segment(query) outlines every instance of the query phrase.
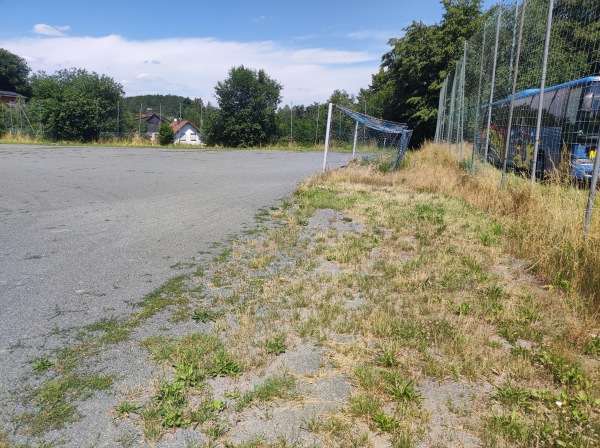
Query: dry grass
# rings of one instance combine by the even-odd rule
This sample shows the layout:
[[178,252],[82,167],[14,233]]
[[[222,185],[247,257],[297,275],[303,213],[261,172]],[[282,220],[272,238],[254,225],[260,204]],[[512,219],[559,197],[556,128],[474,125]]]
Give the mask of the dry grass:
[[505,189],[500,189],[500,172],[490,167],[483,174],[481,165],[476,165],[477,175],[461,169],[453,153],[448,152],[447,146],[428,144],[408,159],[408,170],[395,175],[403,178],[416,189],[461,199],[472,206],[495,216],[507,229],[506,247],[514,254],[530,261],[529,270],[542,276],[550,285],[579,293],[590,300],[584,304],[596,312],[600,311],[600,250],[600,222],[598,204],[587,237],[583,231],[583,222],[587,203],[588,191],[575,188],[560,182],[552,182],[532,188],[528,179],[509,175]]

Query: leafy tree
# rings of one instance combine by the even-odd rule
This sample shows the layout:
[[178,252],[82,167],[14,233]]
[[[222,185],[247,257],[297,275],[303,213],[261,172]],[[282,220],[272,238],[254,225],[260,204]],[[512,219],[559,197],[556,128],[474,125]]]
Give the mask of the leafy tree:
[[292,109],[287,105],[277,111],[277,124],[278,128],[279,144],[289,144],[291,127],[293,130],[293,144],[303,146],[310,147],[322,143],[325,135],[327,117],[328,103],[324,103],[320,104],[316,102],[308,106],[300,105],[294,105]]
[[406,122],[415,130],[412,141],[413,145],[433,136],[437,114],[439,91],[451,63],[460,58],[464,41],[471,37],[480,27],[482,18],[481,0],[441,0],[445,10],[441,24],[429,25],[415,21],[405,29],[405,35],[401,38],[393,38],[388,42],[392,49],[383,56],[379,72],[373,76],[371,85],[368,90],[362,90],[358,102],[368,101],[370,109],[374,114],[393,121]]
[[124,93],[122,86],[109,77],[84,70],[74,68],[70,70],[61,70],[52,76],[40,71],[31,78],[33,94],[32,107],[40,110],[40,119],[49,138],[73,141],[90,141],[99,139],[101,132],[116,130],[116,117],[117,103],[121,100]]
[[165,123],[161,123],[159,127],[158,139],[160,144],[164,146],[168,145],[173,144],[175,135],[173,129],[169,124]]
[[30,69],[24,59],[4,49],[0,48],[0,90],[12,91],[21,94],[28,97],[30,93],[29,77]]
[[200,106],[202,103],[202,99],[189,99],[191,98],[175,95],[161,95],[156,94],[152,95],[142,95],[127,97],[123,99],[123,110],[127,110],[136,116],[140,115],[140,106],[142,106],[141,114],[145,113],[148,108],[152,108],[155,113],[160,114],[165,117],[173,118],[177,118],[181,115],[183,119],[188,119],[196,124],[195,121],[186,116],[186,110],[191,110],[196,109],[200,113]]
[[281,100],[282,85],[269,77],[264,70],[256,71],[242,66],[230,68],[229,76],[226,80],[218,82],[215,90],[219,108],[215,113],[208,116],[206,122],[206,134],[212,142],[234,147],[248,147],[257,146],[268,142],[277,135],[276,109]]
[[327,101],[327,103],[332,103],[343,106],[352,107],[356,101],[354,95],[349,94],[349,93],[342,89],[343,90],[336,89]]

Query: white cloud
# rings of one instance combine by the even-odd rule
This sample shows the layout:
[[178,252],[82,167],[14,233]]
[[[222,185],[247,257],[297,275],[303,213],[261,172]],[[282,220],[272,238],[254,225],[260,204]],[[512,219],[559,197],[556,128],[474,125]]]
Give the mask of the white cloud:
[[378,71],[380,54],[356,51],[340,51],[317,48],[305,49],[290,48],[270,41],[256,42],[223,41],[209,38],[167,39],[144,41],[128,40],[116,34],[103,37],[24,38],[0,41],[0,47],[25,58],[33,71],[42,70],[50,74],[62,68],[81,68],[111,77],[122,84],[127,95],[154,94],[170,94],[201,98],[214,103],[214,88],[217,82],[225,79],[232,67],[241,65],[254,69],[264,69],[268,75],[283,85],[284,103],[305,104],[325,101],[335,89],[342,89],[355,94],[371,82],[371,75]]
[[33,28],[32,32],[36,34],[44,35],[46,36],[61,37],[66,35],[65,32],[70,30],[70,26],[53,26],[45,24],[36,24]]

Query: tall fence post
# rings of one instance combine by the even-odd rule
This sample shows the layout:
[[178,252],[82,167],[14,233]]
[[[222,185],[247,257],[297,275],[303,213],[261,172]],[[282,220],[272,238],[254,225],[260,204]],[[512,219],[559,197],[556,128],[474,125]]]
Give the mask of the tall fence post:
[[486,138],[484,154],[484,162],[483,169],[485,173],[487,163],[490,140],[490,132],[492,112],[492,105],[494,97],[495,83],[496,72],[500,30],[502,13],[503,6],[501,2],[498,11],[497,25],[496,29],[493,64],[492,73],[491,83],[489,104],[488,109],[488,114],[486,130]]
[[521,20],[520,22],[518,39],[515,64],[513,75],[513,82],[511,98],[509,109],[508,123],[507,130],[507,134],[504,149],[503,167],[501,181],[501,187],[504,188],[506,180],[506,175],[508,156],[508,152],[510,144],[510,140],[512,129],[512,122],[513,118],[515,97],[518,77],[520,56],[522,37],[525,16],[526,8],[526,0],[523,0]]
[[440,143],[441,139],[441,135],[443,127],[443,123],[445,108],[445,99],[447,83],[447,76],[445,77],[442,88],[440,92],[438,108],[438,112],[436,124],[435,143]]
[[356,150],[357,142],[358,130],[359,122],[357,121],[356,120],[355,125],[353,141],[353,145],[352,160],[355,160],[356,156]]
[[325,171],[326,169],[327,157],[330,138],[331,119],[332,115],[332,111],[333,103],[329,103],[326,129],[326,133],[324,147],[324,157],[322,170]]
[[[457,72],[455,68],[455,72],[453,78],[452,89],[451,94],[449,115],[448,130],[448,137],[447,141],[449,151],[452,143],[453,132],[455,113],[455,104],[457,84]],[[458,69],[458,63],[457,66]]]
[[[598,177],[598,171],[600,167],[600,154],[596,154],[593,166],[593,170],[588,200],[586,211],[584,226],[584,236],[588,233],[591,221],[593,205],[595,197],[597,183]],[[596,146],[600,143],[598,136],[596,139]]]
[[537,113],[536,130],[532,165],[531,180],[532,188],[535,184],[535,181],[537,169],[537,163],[540,140],[542,115],[544,102],[545,86],[547,71],[547,66],[551,33],[552,22],[553,16],[554,0],[549,0],[547,23],[545,38],[542,66],[541,85],[540,84],[539,104]]
[[477,98],[475,108],[475,110],[473,148],[471,162],[471,169],[474,170],[475,153],[477,149],[478,143],[477,135],[479,128],[479,112],[481,99],[481,95],[484,65],[485,47],[487,28],[487,21],[484,25],[482,41],[479,76]]
[[467,55],[467,41],[465,40],[464,44],[463,55],[463,59],[461,71],[460,108],[460,137],[459,156],[459,160],[462,160],[463,150],[464,130],[465,108],[466,71]]

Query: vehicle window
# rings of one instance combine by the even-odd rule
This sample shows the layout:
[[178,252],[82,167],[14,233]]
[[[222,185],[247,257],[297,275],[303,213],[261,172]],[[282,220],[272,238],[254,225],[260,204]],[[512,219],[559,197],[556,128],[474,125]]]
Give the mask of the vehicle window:
[[567,88],[562,88],[557,90],[555,94],[549,107],[549,112],[553,115],[559,120],[562,118],[565,109],[568,92],[571,89]]
[[576,87],[571,90],[568,101],[567,106],[565,117],[567,122],[574,124],[577,118],[577,112],[578,112],[582,89],[581,87]]

